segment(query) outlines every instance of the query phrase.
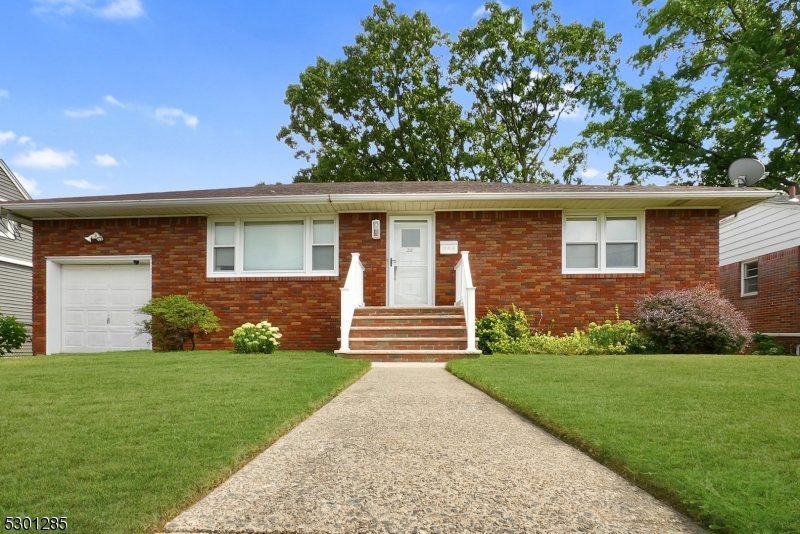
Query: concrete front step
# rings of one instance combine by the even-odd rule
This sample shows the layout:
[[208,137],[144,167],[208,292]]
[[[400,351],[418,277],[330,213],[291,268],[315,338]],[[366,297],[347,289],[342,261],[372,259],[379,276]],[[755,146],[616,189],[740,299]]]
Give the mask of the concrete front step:
[[468,358],[476,358],[480,356],[481,351],[451,350],[356,350],[342,351],[338,350],[334,352],[340,357],[351,359],[362,359],[377,362],[445,362],[453,359]]

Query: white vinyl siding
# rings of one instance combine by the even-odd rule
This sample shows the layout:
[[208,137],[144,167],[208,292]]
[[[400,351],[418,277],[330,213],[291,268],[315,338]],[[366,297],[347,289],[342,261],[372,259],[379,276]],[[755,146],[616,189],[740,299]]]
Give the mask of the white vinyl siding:
[[734,217],[726,218],[720,222],[720,267],[800,246],[800,205],[786,202],[785,197],[781,200],[770,200],[741,211]]
[[634,213],[598,212],[592,213],[564,213],[562,228],[562,268],[564,273],[586,273],[607,272],[611,273],[644,272],[644,213]]
[[752,260],[754,261],[743,262],[741,266],[741,296],[753,296],[758,294],[758,260]]
[[216,219],[209,222],[208,275],[214,277],[257,276],[300,276],[331,275],[337,273],[338,225],[334,216],[297,216],[289,218],[271,219],[240,218]]

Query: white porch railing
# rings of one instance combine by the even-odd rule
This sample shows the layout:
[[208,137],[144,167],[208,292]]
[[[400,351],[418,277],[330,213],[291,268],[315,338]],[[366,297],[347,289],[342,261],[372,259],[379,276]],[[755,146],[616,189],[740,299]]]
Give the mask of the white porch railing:
[[349,334],[354,314],[355,308],[364,306],[363,295],[363,291],[364,267],[359,258],[360,253],[352,253],[352,258],[346,279],[344,287],[340,289],[341,293],[341,343],[340,350],[345,351],[349,350]]
[[454,268],[456,272],[456,286],[455,301],[454,305],[459,306],[463,306],[465,317],[467,333],[467,350],[473,351],[477,350],[476,346],[475,323],[475,293],[476,289],[473,284],[468,256],[469,251],[461,251],[461,259]]

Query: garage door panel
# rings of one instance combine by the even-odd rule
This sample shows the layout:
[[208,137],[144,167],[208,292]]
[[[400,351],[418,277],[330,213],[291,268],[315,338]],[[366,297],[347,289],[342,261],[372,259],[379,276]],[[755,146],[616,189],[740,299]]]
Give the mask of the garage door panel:
[[149,334],[138,335],[139,323],[149,317],[136,312],[149,301],[151,294],[150,272],[149,265],[118,264],[114,265],[69,265],[62,265],[62,351],[67,352],[93,352],[111,350],[126,350],[149,347]]
[[63,324],[66,326],[85,326],[85,312],[78,310],[71,310],[63,312]]
[[124,326],[135,325],[134,314],[132,311],[111,311],[109,318],[109,325],[113,327],[114,326]]
[[134,294],[133,290],[129,289],[112,289],[110,293],[110,303],[113,305],[134,305]]
[[84,337],[84,333],[81,331],[77,332],[73,331],[65,331],[63,335],[64,351],[68,353],[70,348],[79,348],[85,345]]
[[82,289],[76,289],[64,288],[62,295],[63,303],[66,305],[74,304],[75,305],[82,305],[86,303],[86,291]]

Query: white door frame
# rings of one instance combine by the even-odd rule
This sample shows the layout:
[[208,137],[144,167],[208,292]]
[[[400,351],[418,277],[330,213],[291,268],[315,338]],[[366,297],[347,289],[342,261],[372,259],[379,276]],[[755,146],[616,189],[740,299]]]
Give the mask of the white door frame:
[[392,301],[392,289],[393,269],[391,264],[392,252],[394,244],[394,221],[424,220],[428,222],[428,303],[423,306],[435,306],[435,265],[436,259],[435,252],[436,248],[435,237],[435,213],[421,213],[408,215],[410,214],[397,215],[387,214],[387,239],[386,262],[386,306],[393,306]]
[[62,292],[61,281],[62,277],[61,268],[64,264],[76,265],[121,264],[139,262],[150,266],[151,292],[152,290],[152,257],[148,255],[120,255],[116,256],[60,256],[46,257],[46,322],[45,326],[46,344],[45,354],[49,355],[63,352],[61,313],[62,308],[61,297]]

